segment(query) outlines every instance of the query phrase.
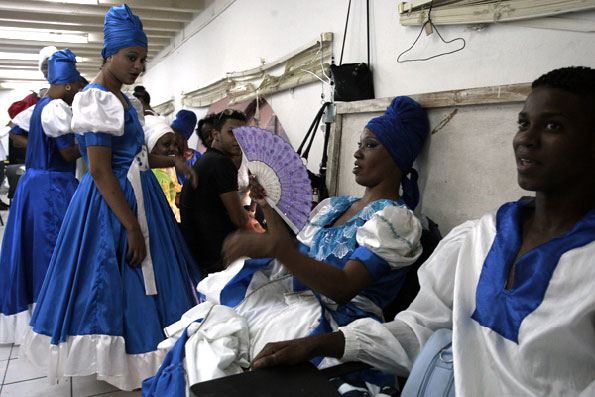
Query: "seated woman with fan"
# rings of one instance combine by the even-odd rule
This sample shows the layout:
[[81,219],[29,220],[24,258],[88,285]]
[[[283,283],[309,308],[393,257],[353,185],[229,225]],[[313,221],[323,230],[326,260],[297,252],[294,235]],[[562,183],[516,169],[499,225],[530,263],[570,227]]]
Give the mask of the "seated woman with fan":
[[[160,344],[160,348],[170,348],[179,337],[178,344],[186,342],[186,362],[189,384],[239,372],[249,366],[250,359],[268,342],[327,332],[360,318],[369,317],[382,321],[382,308],[394,299],[399,290],[408,268],[421,254],[420,238],[422,227],[412,211],[419,198],[413,161],[421,149],[428,130],[427,115],[418,103],[407,97],[397,97],[392,101],[385,114],[370,121],[362,133],[353,171],[357,183],[366,187],[363,197],[339,196],[322,201],[311,213],[308,221],[294,240],[280,217],[265,200],[266,191],[253,180],[251,196],[263,207],[269,230],[263,234],[238,232],[228,237],[223,246],[224,257],[229,265],[226,270],[210,275],[200,283],[198,289],[206,297],[206,301],[187,312],[178,323],[166,329],[169,339]],[[402,184],[404,192],[402,198],[398,191]],[[263,258],[247,260],[242,257]]]

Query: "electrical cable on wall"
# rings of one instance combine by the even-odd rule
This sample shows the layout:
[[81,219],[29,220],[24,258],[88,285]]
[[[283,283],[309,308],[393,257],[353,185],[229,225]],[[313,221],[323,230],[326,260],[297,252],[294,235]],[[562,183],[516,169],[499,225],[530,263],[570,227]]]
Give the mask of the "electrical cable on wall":
[[[321,32],[320,39],[320,46],[317,55],[320,54],[320,63],[321,71],[326,80],[326,81],[313,72],[303,68],[299,69],[304,72],[308,73],[312,75],[316,78],[322,83],[321,92],[321,104],[325,102],[324,86],[326,85],[330,87],[331,93],[331,98],[330,102],[333,102],[333,81],[331,77],[326,74],[323,62],[324,54],[323,41],[323,37]],[[334,58],[331,54],[331,63],[334,63]],[[332,52],[332,46],[331,49]]]
[[[430,7],[428,13],[428,17],[427,21],[423,24],[417,37],[411,46],[406,50],[399,54],[397,58],[397,63],[403,63],[412,62],[425,61],[442,56],[458,52],[464,49],[466,45],[465,40],[461,37],[446,41],[439,32],[438,28],[434,24],[431,19],[431,13],[433,5],[433,0],[430,3]],[[425,29],[428,35],[432,34],[434,30],[443,43],[448,44],[452,43],[456,41],[462,41],[462,46],[455,50],[434,55],[426,58],[421,58],[406,60],[401,60],[402,56],[412,50],[424,31]]]

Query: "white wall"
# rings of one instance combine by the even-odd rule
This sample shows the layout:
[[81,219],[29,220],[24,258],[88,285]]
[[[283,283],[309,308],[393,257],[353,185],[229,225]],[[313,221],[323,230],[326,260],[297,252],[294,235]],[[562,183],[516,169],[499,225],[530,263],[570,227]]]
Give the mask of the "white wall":
[[[595,41],[592,34],[529,28],[507,25],[490,25],[482,31],[474,31],[463,25],[438,27],[446,40],[462,36],[468,43],[463,51],[429,61],[400,64],[396,63],[397,55],[412,44],[419,31],[418,27],[400,26],[396,0],[373,0],[371,6],[371,62],[374,72],[376,97],[381,97],[531,81],[548,70],[567,65],[579,65],[595,66]],[[192,24],[197,26],[206,18],[224,9],[214,20],[192,37],[188,38],[188,30],[176,39],[181,45],[171,51],[165,59],[151,62],[142,82],[152,95],[152,104],[158,104],[175,96],[177,109],[181,108],[181,93],[191,91],[221,78],[228,72],[248,69],[259,65],[262,59],[268,62],[279,58],[317,37],[322,32],[329,31],[335,33],[334,56],[339,57],[348,0],[235,0],[214,0],[207,11]],[[320,105],[322,85],[317,83],[266,97],[276,111],[293,144],[297,146]],[[344,57],[345,62],[365,61],[366,55],[365,28],[365,0],[353,0],[351,20]],[[437,34],[427,37],[423,34],[418,44],[422,55],[433,54],[439,48]],[[318,166],[322,141],[320,136],[308,167],[316,171]],[[595,12],[581,14],[595,23]],[[196,112],[201,116],[207,112],[204,108]]]
[[[419,174],[418,182],[421,199],[416,211],[428,216],[438,224],[443,235],[455,226],[469,219],[476,219],[489,210],[497,208],[504,202],[515,201],[523,195],[533,195],[533,193],[522,190],[517,183],[517,175],[512,146],[512,140],[515,133],[517,116],[522,106],[519,102],[493,105],[478,105],[459,107],[457,112],[443,128],[427,138],[425,144],[414,165]],[[339,160],[337,182],[338,194],[348,194],[361,195],[365,189],[355,183],[352,171],[354,160],[353,154],[361,131],[371,117],[379,116],[381,113],[356,113],[344,115],[342,120],[341,149]],[[434,128],[452,112],[454,108],[433,108],[428,110],[430,125]]]

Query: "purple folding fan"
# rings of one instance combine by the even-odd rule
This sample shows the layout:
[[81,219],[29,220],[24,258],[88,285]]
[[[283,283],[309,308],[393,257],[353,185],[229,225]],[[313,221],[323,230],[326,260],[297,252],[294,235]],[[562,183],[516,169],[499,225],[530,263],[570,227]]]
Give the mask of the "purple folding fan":
[[248,161],[247,165],[251,173],[257,177],[257,181],[262,185],[267,195],[266,200],[280,215],[296,234],[305,226],[310,214],[312,199],[312,190],[307,170],[300,157],[289,143],[279,136],[267,130],[252,126],[234,128],[233,132],[242,150]]

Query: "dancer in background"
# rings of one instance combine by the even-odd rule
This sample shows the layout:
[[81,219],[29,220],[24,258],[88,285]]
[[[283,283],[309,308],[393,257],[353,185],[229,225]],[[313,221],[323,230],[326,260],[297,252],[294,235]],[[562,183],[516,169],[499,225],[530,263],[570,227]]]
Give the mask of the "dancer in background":
[[74,176],[75,164],[74,160],[81,156],[71,130],[71,104],[75,95],[85,86],[75,65],[76,61],[73,53],[66,49],[54,52],[49,61],[49,76],[50,87],[45,96],[35,105],[30,122],[26,160],[26,171],[19,181],[12,204],[4,234],[0,260],[0,343],[20,343],[22,335],[27,328],[53,253],[59,230],[71,198],[78,184]]
[[[174,122],[171,125],[175,133],[175,141],[177,149],[177,156],[183,160],[188,165],[192,167],[201,156],[201,153],[188,147],[188,140],[191,136],[197,123],[197,118],[193,111],[185,110],[180,110],[176,115]],[[178,184],[183,185],[185,181],[185,177],[183,173],[177,172]]]
[[[164,120],[157,116],[145,116],[145,122],[144,126],[145,140],[149,153],[164,156],[174,156],[176,152],[175,145],[175,137],[173,129]],[[153,171],[170,206],[175,216],[178,223],[180,222],[180,213],[176,203],[177,190],[176,188],[177,184],[175,179],[175,170],[173,166],[166,168],[154,168]]]
[[[146,90],[144,86],[139,85],[139,86],[134,87],[134,90],[132,94],[135,98],[137,98],[142,106],[143,114],[145,116],[160,116],[156,111],[154,111],[150,105],[150,101],[151,99],[150,95]],[[144,72],[144,65],[143,70]]]
[[[36,104],[41,97],[45,96],[47,88],[42,88],[37,95],[34,91],[21,100],[13,103],[8,110],[11,120],[9,124],[11,128],[9,135],[11,139],[15,144],[18,150],[27,146],[27,136],[29,129],[29,125],[33,109],[32,105]],[[48,61],[52,54],[58,50],[53,46],[48,46],[41,49],[39,53],[39,60],[38,69],[43,74],[44,79],[48,80]]]

